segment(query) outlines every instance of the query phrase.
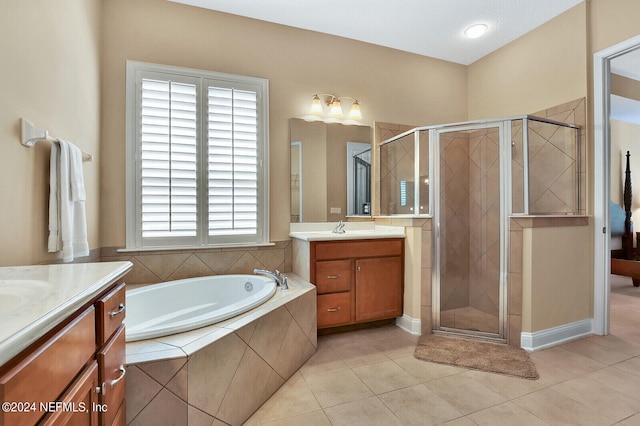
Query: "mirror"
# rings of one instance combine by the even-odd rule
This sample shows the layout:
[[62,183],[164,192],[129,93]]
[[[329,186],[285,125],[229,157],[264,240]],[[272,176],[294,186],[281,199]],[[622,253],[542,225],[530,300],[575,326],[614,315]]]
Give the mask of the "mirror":
[[318,121],[309,122],[302,119],[290,119],[291,165],[291,222],[320,222],[345,220],[347,216],[371,216],[371,148],[372,128],[364,126],[349,126],[337,123],[326,123]]

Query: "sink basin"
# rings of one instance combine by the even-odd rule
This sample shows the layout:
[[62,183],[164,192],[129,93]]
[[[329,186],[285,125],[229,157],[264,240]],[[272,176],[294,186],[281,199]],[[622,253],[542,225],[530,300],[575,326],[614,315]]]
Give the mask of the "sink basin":
[[52,288],[50,283],[38,280],[32,280],[11,279],[7,280],[0,280],[0,315],[7,314],[11,314],[21,310],[30,305],[36,304],[47,298],[51,292]]

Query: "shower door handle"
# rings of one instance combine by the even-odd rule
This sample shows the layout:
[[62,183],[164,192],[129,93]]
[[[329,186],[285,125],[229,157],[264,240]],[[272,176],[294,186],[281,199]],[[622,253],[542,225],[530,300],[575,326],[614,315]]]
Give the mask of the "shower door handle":
[[440,237],[440,223],[437,223],[436,226],[436,238],[439,239]]

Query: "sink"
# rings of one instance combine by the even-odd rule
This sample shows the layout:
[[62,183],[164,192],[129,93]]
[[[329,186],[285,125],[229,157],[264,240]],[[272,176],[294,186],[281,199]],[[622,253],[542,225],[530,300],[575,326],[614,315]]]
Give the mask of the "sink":
[[10,279],[6,280],[0,280],[0,315],[11,314],[21,310],[30,305],[37,304],[48,297],[52,290],[51,284],[45,281],[22,279]]

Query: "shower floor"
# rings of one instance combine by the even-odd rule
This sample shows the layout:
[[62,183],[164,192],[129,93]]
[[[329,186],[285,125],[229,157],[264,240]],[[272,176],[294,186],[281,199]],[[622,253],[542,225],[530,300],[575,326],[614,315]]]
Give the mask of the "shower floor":
[[473,330],[492,333],[498,333],[498,316],[486,313],[476,308],[470,307],[464,307],[449,310],[441,311],[440,318],[440,323],[441,327],[456,328],[458,329]]

